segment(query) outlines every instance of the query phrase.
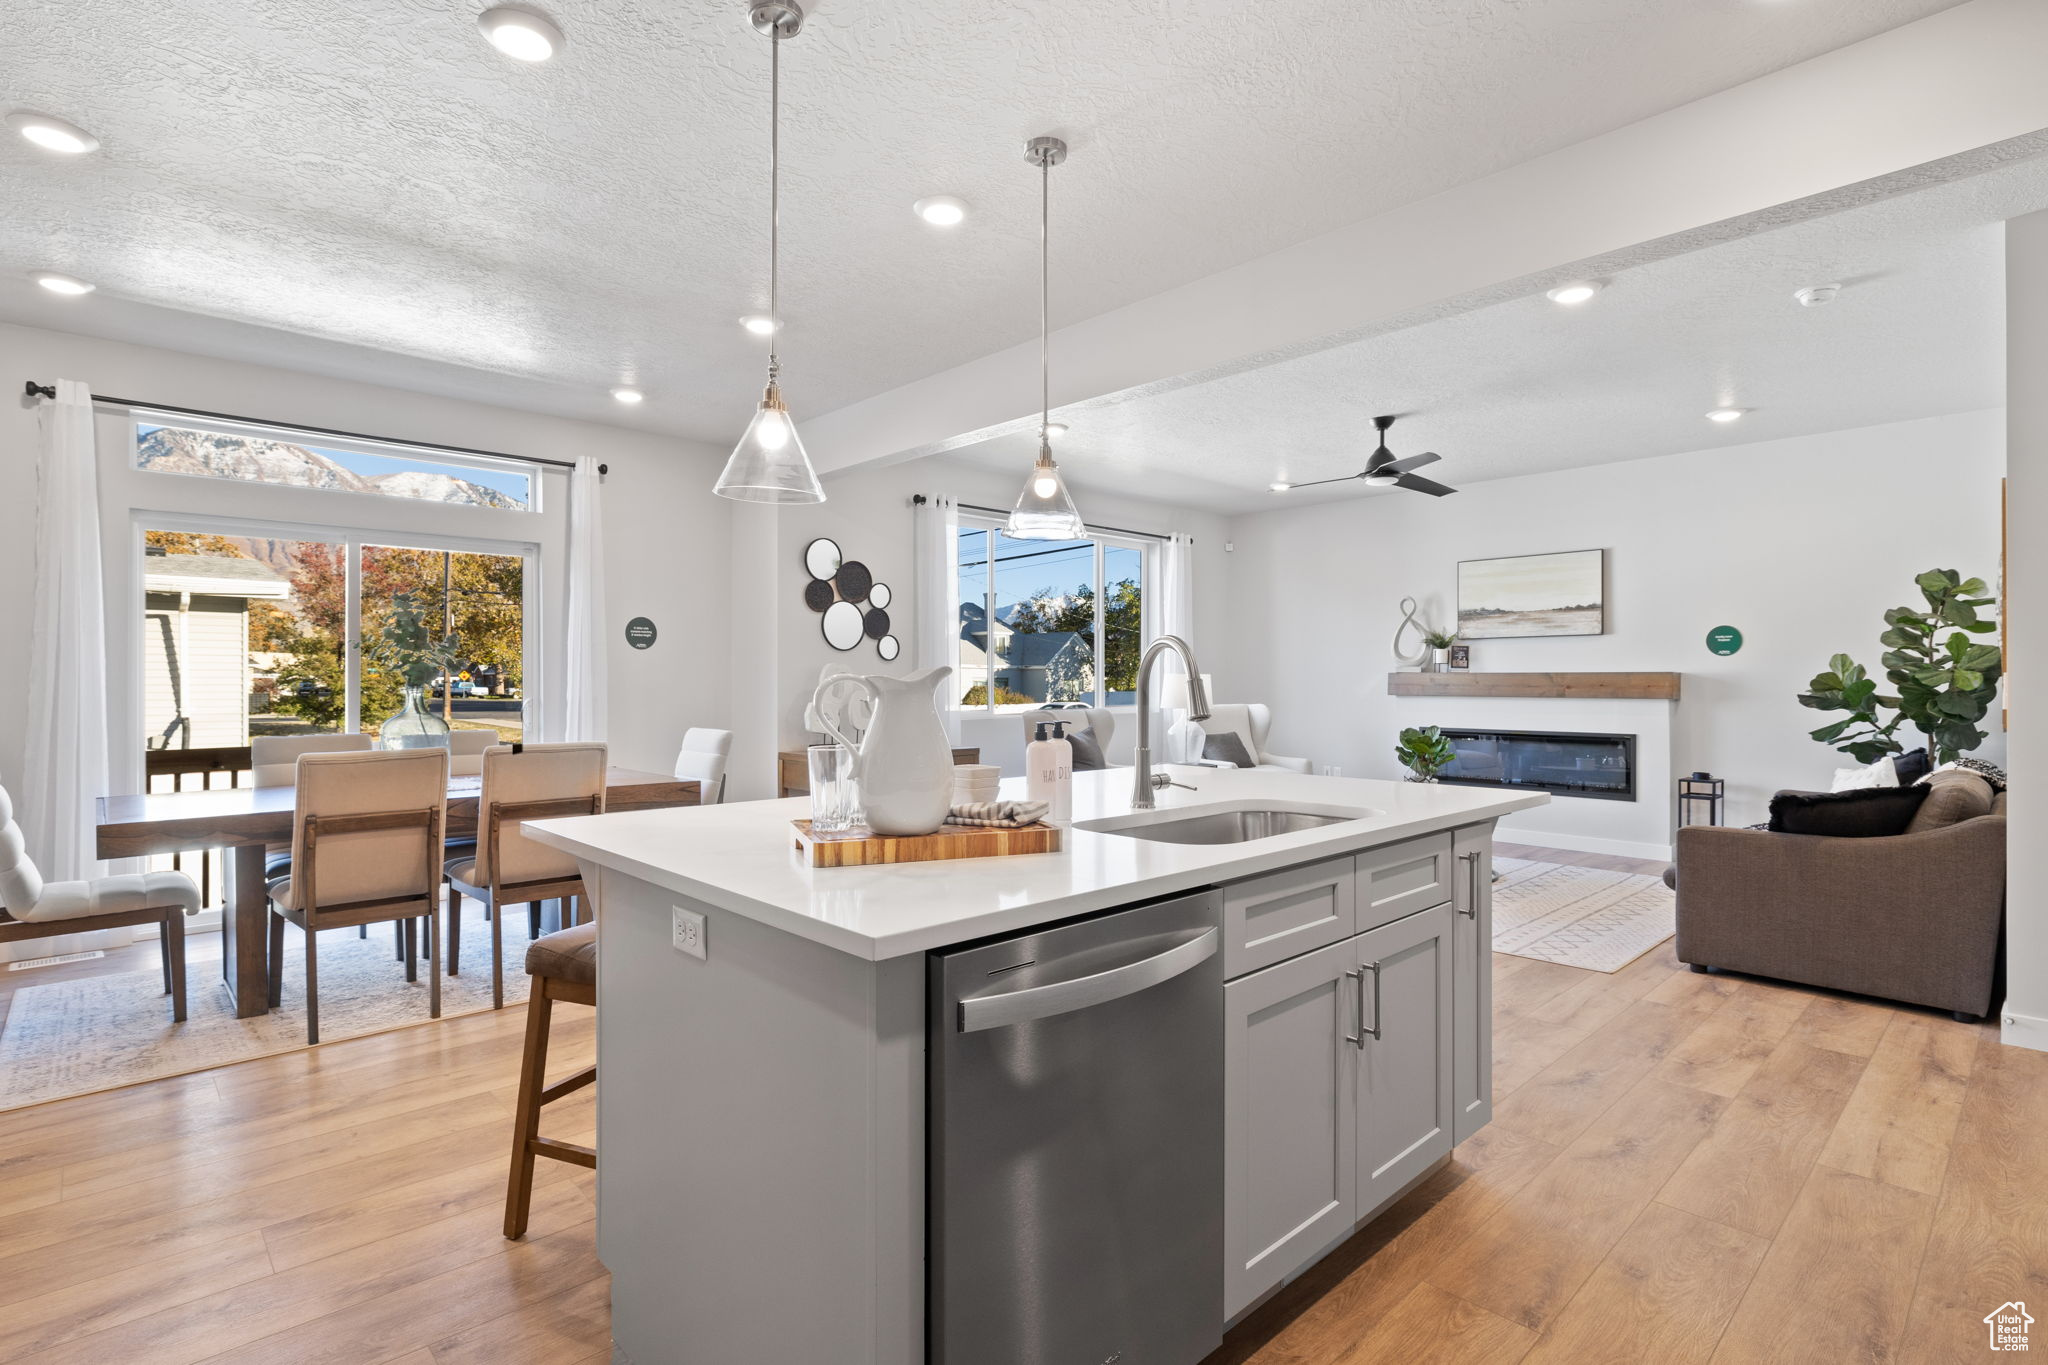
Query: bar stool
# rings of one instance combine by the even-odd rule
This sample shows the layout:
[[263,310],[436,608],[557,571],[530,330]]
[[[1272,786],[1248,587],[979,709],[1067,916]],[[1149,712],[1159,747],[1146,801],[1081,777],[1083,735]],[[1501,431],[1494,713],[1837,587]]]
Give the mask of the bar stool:
[[597,1158],[595,1148],[539,1136],[540,1111],[546,1105],[595,1082],[596,1065],[581,1070],[550,1086],[544,1081],[553,1004],[558,1001],[596,1007],[596,923],[592,921],[539,938],[529,944],[525,962],[531,984],[503,1233],[509,1240],[523,1237],[527,1227],[536,1157],[543,1156],[596,1170]]

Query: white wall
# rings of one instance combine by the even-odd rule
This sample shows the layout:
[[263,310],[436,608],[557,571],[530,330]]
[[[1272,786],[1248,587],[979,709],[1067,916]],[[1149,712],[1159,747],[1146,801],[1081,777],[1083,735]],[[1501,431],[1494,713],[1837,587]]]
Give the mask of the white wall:
[[[1274,749],[1342,767],[1346,775],[1395,776],[1396,707],[1385,691],[1401,598],[1415,596],[1431,622],[1453,624],[1458,560],[1598,547],[1607,549],[1607,633],[1598,637],[1474,641],[1475,670],[1658,670],[1684,674],[1672,745],[1678,771],[1709,770],[1729,779],[1729,823],[1758,822],[1776,789],[1827,787],[1833,769],[1853,762],[1806,737],[1826,716],[1799,706],[1794,697],[1837,650],[1875,667],[1884,608],[1919,601],[1912,576],[1937,565],[1996,580],[2005,436],[2001,413],[1990,411],[1477,484],[1443,500],[1398,493],[1234,518],[1224,649],[1211,646],[1204,659],[1231,678],[1233,695],[1274,706]],[[1729,658],[1709,654],[1703,637],[1724,623],[1744,631],[1744,648]],[[1982,755],[1999,762],[2005,748],[1995,720]]]
[[[912,495],[947,494],[961,501],[1004,510],[1014,502],[1026,469],[1021,465],[1011,478],[940,456],[826,477],[824,505],[779,509],[778,582],[774,610],[777,623],[777,720],[783,748],[805,744],[803,713],[824,664],[838,660],[856,672],[908,675],[917,659]],[[896,592],[889,612],[903,650],[895,664],[883,663],[870,643],[842,655],[823,642],[818,616],[803,604],[802,548],[819,535],[834,539],[848,558],[861,561]],[[1195,537],[1196,583],[1195,647],[1206,669],[1213,672],[1205,643],[1223,638],[1224,519],[1216,515],[1159,503],[1101,496],[1076,481],[1072,491],[1085,519],[1095,524],[1157,534],[1183,531]],[[983,760],[1020,773],[1024,742],[1022,725],[1012,716],[989,718],[963,712],[961,744],[981,748]],[[1134,726],[1120,713],[1110,757],[1127,761]],[[1229,678],[1217,678],[1226,698]]]
[[2008,436],[2010,447],[2008,582],[2013,604],[2009,700],[2013,721],[2010,750],[2021,779],[2011,794],[2008,842],[2007,1000],[2002,1017],[2005,1042],[2048,1051],[2048,842],[2041,839],[2048,802],[2036,775],[2048,770],[2048,647],[2042,644],[2048,621],[2048,547],[2039,530],[2048,520],[2048,341],[2048,211],[2013,220],[2007,224]]
[[[592,453],[610,465],[606,494],[610,733],[616,762],[666,772],[687,725],[726,723],[730,693],[725,660],[730,636],[728,506],[709,493],[721,456],[690,443],[607,427],[298,373],[31,328],[0,324],[0,368],[10,397],[0,401],[0,580],[14,589],[0,596],[0,637],[11,644],[0,656],[0,777],[20,773],[28,680],[28,603],[33,574],[37,424],[34,405],[17,397],[23,380],[81,379],[97,392],[131,399],[559,460]],[[639,614],[656,621],[660,638],[652,649],[636,652],[623,641],[624,622]]]

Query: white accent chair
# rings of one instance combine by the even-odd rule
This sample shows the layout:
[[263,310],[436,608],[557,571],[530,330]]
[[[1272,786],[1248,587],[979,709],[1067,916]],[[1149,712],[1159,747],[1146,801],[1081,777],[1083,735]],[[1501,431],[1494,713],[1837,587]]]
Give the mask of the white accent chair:
[[687,730],[672,773],[678,780],[694,780],[700,783],[699,805],[722,804],[725,788],[725,778],[733,736],[732,731],[706,728],[692,728]]
[[158,927],[162,951],[164,989],[172,998],[174,1023],[187,1019],[184,916],[199,912],[201,891],[191,877],[178,871],[160,871],[45,883],[26,850],[8,793],[0,787],[0,906],[0,943],[37,940],[71,934],[152,924]]
[[1026,746],[1035,738],[1038,724],[1059,721],[1069,726],[1069,733],[1078,730],[1088,730],[1103,753],[1105,766],[1115,766],[1109,759],[1109,748],[1115,725],[1113,714],[1105,708],[1080,706],[1063,706],[1021,713]]
[[450,777],[480,776],[483,769],[483,755],[487,749],[502,742],[496,731],[488,730],[452,730],[449,735]]
[[1308,773],[1313,770],[1311,760],[1272,753],[1264,747],[1271,723],[1270,708],[1263,704],[1236,704],[1212,703],[1210,717],[1205,721],[1181,720],[1169,730],[1168,761],[1209,766],[1236,766],[1203,757],[1207,737],[1228,732],[1239,735],[1256,769]]
[[473,855],[447,862],[448,974],[458,974],[460,940],[460,896],[467,895],[485,903],[492,928],[494,1008],[503,1008],[503,906],[524,902],[528,907],[529,939],[540,937],[540,904],[547,899],[564,899],[564,928],[574,923],[570,898],[587,898],[576,857],[523,836],[523,821],[604,812],[608,747],[601,743],[496,745],[485,751],[477,847]]
[[438,906],[446,816],[448,751],[439,748],[303,755],[297,769],[291,875],[270,881],[270,1004],[281,1004],[285,923],[289,921],[303,929],[308,1044],[318,1043],[317,939],[321,929],[355,927],[386,921],[403,922],[402,949],[407,981],[417,980],[418,959],[414,921],[423,917],[428,941],[431,1015],[440,1014]]

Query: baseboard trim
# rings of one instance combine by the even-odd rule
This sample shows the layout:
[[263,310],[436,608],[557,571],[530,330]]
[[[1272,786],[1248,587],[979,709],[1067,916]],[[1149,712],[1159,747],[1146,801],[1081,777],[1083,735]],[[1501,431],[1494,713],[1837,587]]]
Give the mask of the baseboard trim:
[[1641,842],[1607,839],[1500,825],[1496,831],[1496,838],[1505,842],[1666,862],[1673,860],[1672,846]]
[[2001,1040],[2004,1044],[2048,1053],[2048,1019],[2005,1011],[2000,1014],[2001,1026]]

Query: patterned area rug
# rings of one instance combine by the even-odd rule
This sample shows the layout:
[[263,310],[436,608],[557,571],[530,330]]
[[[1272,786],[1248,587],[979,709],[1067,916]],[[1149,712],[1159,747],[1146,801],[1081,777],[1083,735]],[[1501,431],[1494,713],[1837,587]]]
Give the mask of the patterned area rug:
[[[237,1020],[220,980],[217,958],[188,962],[188,1021],[175,1025],[159,969],[69,980],[17,990],[0,1031],[0,1110],[169,1076],[305,1047],[303,939],[296,926],[286,929],[283,1007],[258,1017]],[[373,925],[366,940],[351,928],[322,932],[318,956],[323,1043],[431,1021],[424,954],[417,982],[407,983],[389,925]],[[442,978],[442,1016],[448,1017],[491,1009],[490,930],[478,902],[465,901],[460,976]],[[514,906],[505,924],[505,999],[508,1008],[526,999],[528,980],[523,970],[527,922],[523,907]]]
[[1493,946],[1496,951],[1606,973],[1614,973],[1675,934],[1675,895],[1658,877],[1496,856],[1493,861],[1497,878],[1493,900]]

